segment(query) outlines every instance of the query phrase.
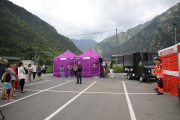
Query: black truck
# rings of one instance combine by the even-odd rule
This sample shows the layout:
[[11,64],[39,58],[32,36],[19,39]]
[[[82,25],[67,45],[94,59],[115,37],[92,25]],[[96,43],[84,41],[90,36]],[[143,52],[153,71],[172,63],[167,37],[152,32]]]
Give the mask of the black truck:
[[154,61],[154,57],[157,57],[158,55],[158,53],[152,52],[138,52],[136,53],[129,54],[127,55],[123,55],[123,72],[124,76],[127,76],[127,79],[135,78],[139,78],[139,79],[141,82],[146,79],[147,80],[149,81],[149,78],[156,78],[151,74],[154,70],[154,65],[155,65]]

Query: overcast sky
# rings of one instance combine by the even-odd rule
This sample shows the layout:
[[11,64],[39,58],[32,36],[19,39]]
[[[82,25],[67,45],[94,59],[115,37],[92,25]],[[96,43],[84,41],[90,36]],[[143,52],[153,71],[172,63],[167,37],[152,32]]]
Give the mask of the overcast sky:
[[30,12],[36,15],[53,26],[54,26],[57,32],[70,38],[79,39],[93,39],[99,42],[108,37],[115,34],[115,29],[114,31],[97,34],[88,35],[84,36],[67,36],[70,35],[75,35],[92,33],[104,31],[111,30],[118,28],[120,30],[125,31],[136,26],[136,25],[145,23],[153,18],[169,9],[171,7],[180,2],[180,0],[9,0],[14,3],[24,8]]

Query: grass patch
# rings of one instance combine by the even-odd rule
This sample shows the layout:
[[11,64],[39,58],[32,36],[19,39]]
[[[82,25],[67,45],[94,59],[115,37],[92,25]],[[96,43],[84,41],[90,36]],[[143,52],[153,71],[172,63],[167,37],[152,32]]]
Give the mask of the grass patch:
[[[123,73],[123,64],[118,64],[116,68],[116,64],[114,64],[113,67],[114,67],[114,71],[112,72],[117,73]],[[108,69],[108,72],[110,72],[110,67],[109,66],[111,65],[107,65]]]
[[48,67],[46,71],[46,73],[53,73],[53,66],[46,66]]
[[[116,68],[116,64],[114,64],[113,67],[114,67],[114,71],[112,72],[117,73],[123,73],[123,64],[118,64]],[[53,73],[53,66],[46,66],[48,67],[46,73]],[[107,64],[108,70],[109,73],[110,71],[109,64],[108,66]]]

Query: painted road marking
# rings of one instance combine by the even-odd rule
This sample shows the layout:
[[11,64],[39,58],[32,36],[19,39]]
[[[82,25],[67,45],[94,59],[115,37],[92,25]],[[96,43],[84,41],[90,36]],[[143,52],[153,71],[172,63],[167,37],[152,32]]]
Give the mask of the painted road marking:
[[70,82],[72,81],[68,81],[68,82],[63,83],[49,88],[38,92],[27,96],[16,100],[8,103],[0,106],[0,108],[11,104],[19,101],[27,98],[38,94],[48,90],[56,87],[61,86]]
[[128,106],[130,112],[131,120],[136,120],[135,114],[130,100],[126,87],[124,82],[123,80],[123,85],[126,98]]
[[122,94],[126,94],[124,93],[119,93],[107,92],[84,92],[85,95],[86,93],[89,94],[115,94],[117,95]]
[[49,120],[50,119],[63,109],[77,98],[87,90],[93,85],[97,82],[95,80],[94,83],[93,83],[88,87],[82,91],[80,93],[70,100],[65,104],[58,109],[46,118],[43,120]]
[[53,81],[51,80],[46,80],[44,81],[35,83],[26,85],[24,86],[29,86],[41,83],[49,81]]
[[80,93],[80,91],[60,91],[52,90],[47,90],[47,91],[52,92],[56,92],[69,93]]

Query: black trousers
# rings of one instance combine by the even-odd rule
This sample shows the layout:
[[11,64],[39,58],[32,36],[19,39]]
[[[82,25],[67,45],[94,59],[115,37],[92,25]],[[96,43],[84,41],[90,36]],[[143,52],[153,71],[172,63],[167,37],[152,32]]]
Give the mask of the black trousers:
[[74,75],[77,76],[77,71],[74,71]]
[[77,83],[79,83],[79,79],[80,79],[80,83],[82,83],[81,74],[81,72],[77,72]]
[[37,72],[33,72],[33,79],[35,79],[36,73]]
[[20,81],[21,91],[23,91],[24,86],[25,82],[25,79],[21,79]]
[[162,88],[163,88],[163,82],[162,78],[159,80],[158,81],[159,87]]

